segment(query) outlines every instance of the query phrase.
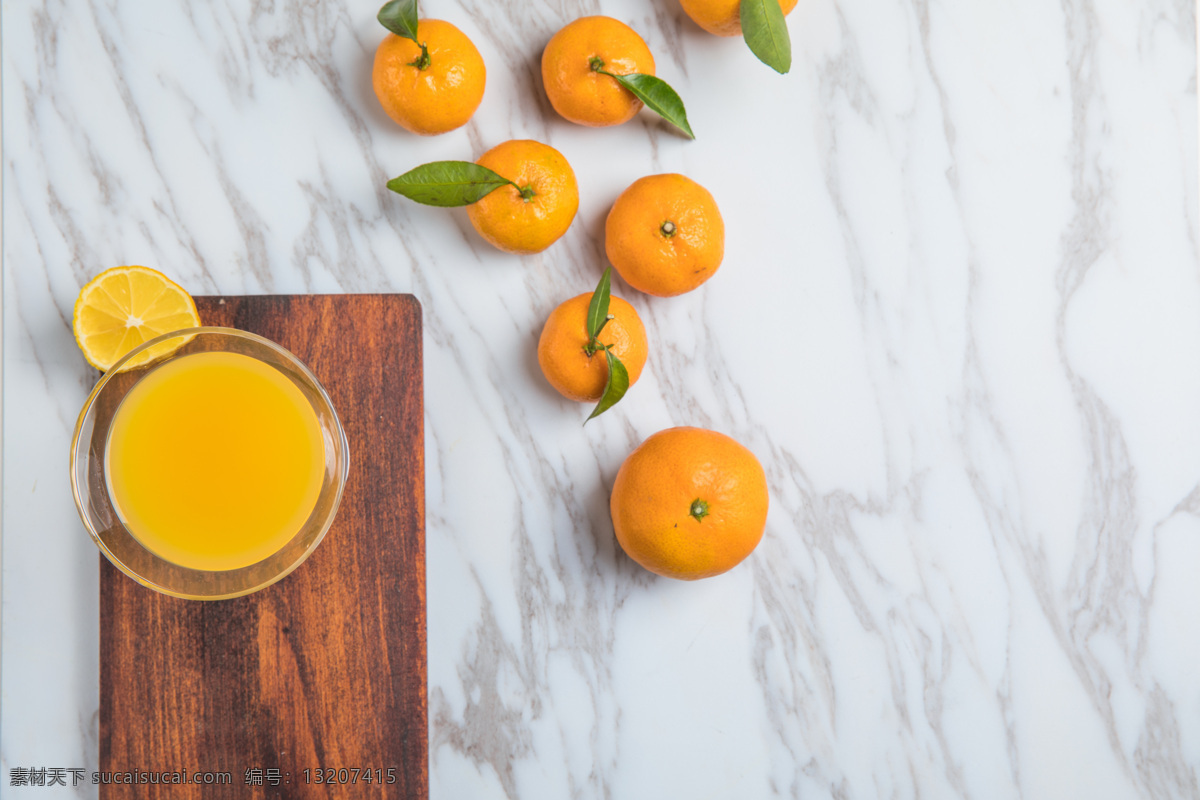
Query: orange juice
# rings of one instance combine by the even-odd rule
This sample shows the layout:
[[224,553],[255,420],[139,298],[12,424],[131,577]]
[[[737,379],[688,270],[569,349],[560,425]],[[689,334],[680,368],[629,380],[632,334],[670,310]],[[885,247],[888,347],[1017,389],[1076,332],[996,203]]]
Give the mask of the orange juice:
[[275,553],[299,531],[315,507],[325,470],[325,446],[316,412],[296,384],[274,367],[246,355],[224,352],[204,352],[184,356],[157,367],[130,390],[116,412],[109,435],[106,469],[110,495],[126,527],[145,547],[162,558],[187,568],[215,571],[249,566]]

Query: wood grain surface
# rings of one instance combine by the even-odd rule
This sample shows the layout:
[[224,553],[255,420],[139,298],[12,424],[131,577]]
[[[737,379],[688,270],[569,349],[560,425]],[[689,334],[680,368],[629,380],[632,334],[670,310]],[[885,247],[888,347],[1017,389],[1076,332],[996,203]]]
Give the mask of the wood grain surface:
[[[350,448],[349,479],[335,523],[313,556],[283,580],[247,597],[215,602],[179,600],[143,588],[101,558],[100,622],[100,770],[136,780],[135,785],[101,784],[100,798],[424,798],[428,797],[421,306],[410,295],[196,297],[203,323],[251,330],[283,345],[308,365],[327,389],[346,431]],[[151,785],[149,772],[184,773],[193,781],[197,772],[230,773],[226,784]]]

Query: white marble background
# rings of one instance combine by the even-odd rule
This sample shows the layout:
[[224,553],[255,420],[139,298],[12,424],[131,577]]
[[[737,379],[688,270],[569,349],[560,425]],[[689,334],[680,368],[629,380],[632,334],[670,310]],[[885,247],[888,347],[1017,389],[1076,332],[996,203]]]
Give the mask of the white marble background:
[[[378,109],[369,84],[377,2],[4,2],[2,13],[4,392],[0,795],[43,798],[73,791],[7,787],[12,766],[97,766],[97,554],[76,518],[65,473],[70,430],[93,376],[73,346],[69,315],[78,288],[97,271],[123,262],[158,266],[195,293],[411,291],[424,303],[427,425],[430,768],[432,798],[1200,798],[1200,301],[1195,10],[1190,0],[803,0],[789,19],[796,61],[790,76],[775,76],[736,41],[707,37],[669,0],[425,0],[424,13],[453,21],[477,43],[489,68],[486,98],[468,128],[429,140],[400,131]],[[542,321],[558,301],[592,288],[603,266],[602,221],[614,197],[640,175],[683,171],[713,191],[729,226],[726,264],[707,286],[666,301],[615,288],[643,313],[653,345],[647,372],[619,407],[582,428],[587,409],[561,399],[542,381],[533,352]],[[620,460],[645,436],[676,423],[706,426],[732,434],[757,453],[769,475],[772,504],[765,541],[746,563],[723,577],[690,585],[652,577],[619,553],[607,514],[607,494]],[[480,241],[461,212],[421,208],[385,191],[384,180],[428,159],[470,158],[511,137],[533,137],[558,147],[574,165],[583,191],[579,217],[564,239],[540,256],[507,257]],[[685,97],[698,141],[686,142],[646,113],[616,130],[580,129],[555,117],[541,91],[537,59],[551,33],[579,15],[615,15],[643,33],[665,78]]]

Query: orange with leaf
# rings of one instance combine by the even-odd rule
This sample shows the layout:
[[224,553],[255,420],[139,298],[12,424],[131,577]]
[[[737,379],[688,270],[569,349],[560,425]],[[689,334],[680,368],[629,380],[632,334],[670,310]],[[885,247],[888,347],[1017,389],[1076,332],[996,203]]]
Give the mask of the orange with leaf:
[[392,0],[381,8],[377,18],[391,33],[377,46],[372,73],[374,91],[386,113],[406,130],[423,135],[434,135],[454,130],[468,122],[482,101],[486,80],[486,69],[481,55],[469,38],[449,22],[431,19],[418,20],[418,0]]
[[760,542],[765,528],[769,500],[765,472],[754,454],[728,435],[693,427],[676,427],[651,435],[623,461],[614,482],[609,505],[615,533],[623,550],[642,567],[664,576],[687,581],[724,573],[745,559]]
[[645,105],[678,128],[690,138],[694,138],[682,100],[668,84],[655,76],[654,58],[644,40],[628,25],[608,16],[589,16],[572,21],[552,37],[543,52],[541,67],[544,87],[551,104],[560,115],[574,123],[595,127],[616,125],[628,121]]
[[639,379],[647,358],[647,341],[645,329],[635,309],[627,302],[610,294],[611,268],[606,268],[595,291],[590,294],[582,294],[560,304],[550,315],[540,335],[537,354],[540,367],[550,384],[567,398],[580,402],[598,402],[588,420],[602,413],[621,399],[630,386]]
[[542,251],[564,234],[573,220],[579,204],[578,188],[573,169],[558,150],[533,140],[512,140],[493,147],[476,162],[444,161],[427,163],[389,181],[388,188],[417,202],[440,207],[468,206],[469,220],[483,238],[496,247],[509,253],[528,254]]
[[790,38],[784,17],[794,9],[798,0],[680,0],[681,7],[690,18],[706,31],[715,35],[729,37],[741,35],[753,53],[762,61],[780,73],[788,73],[791,63],[791,51]]

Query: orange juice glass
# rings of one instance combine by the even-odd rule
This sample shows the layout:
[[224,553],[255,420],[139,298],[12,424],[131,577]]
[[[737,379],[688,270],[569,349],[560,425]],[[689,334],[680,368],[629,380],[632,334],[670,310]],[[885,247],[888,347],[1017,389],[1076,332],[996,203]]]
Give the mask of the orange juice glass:
[[[71,451],[72,486],[82,520],[104,555],[118,568],[146,586],[171,595],[197,599],[231,598],[260,589],[287,575],[314,551],[332,523],[347,476],[349,459],[345,434],[325,390],[307,368],[284,348],[252,333],[224,328],[194,328],[159,337],[132,351],[99,380],[80,415]],[[143,351],[167,343],[166,355],[138,369],[122,369]]]

